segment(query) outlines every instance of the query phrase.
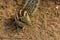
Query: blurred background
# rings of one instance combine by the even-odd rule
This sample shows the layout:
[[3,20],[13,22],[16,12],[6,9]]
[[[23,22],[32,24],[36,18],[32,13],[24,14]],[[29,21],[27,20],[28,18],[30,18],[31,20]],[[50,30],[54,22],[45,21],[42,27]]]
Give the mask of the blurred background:
[[40,2],[37,8],[37,9],[34,14],[31,18],[32,24],[34,25],[31,26],[25,25],[23,29],[18,28],[19,31],[17,32],[15,28],[16,26],[14,22],[14,16],[16,12],[16,7],[21,8],[22,8],[22,7],[24,4],[24,0],[0,0],[0,40],[60,40],[60,0],[40,0]]

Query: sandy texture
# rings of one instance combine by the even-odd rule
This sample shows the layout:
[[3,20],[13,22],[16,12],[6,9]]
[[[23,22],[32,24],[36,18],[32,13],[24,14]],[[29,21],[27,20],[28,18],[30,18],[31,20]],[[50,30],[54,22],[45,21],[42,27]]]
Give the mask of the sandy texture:
[[14,17],[16,10],[15,12],[16,7],[22,8],[22,5],[23,1],[22,0],[18,0],[17,3],[18,3],[17,5],[15,1],[17,0],[0,0],[0,40],[60,40],[60,1],[58,0],[59,1],[55,0],[41,0],[39,6],[38,4],[38,9],[31,18],[33,26],[32,24],[32,26],[24,25],[26,26],[22,29],[18,28],[18,32],[17,32],[15,27],[16,27],[15,23],[14,22]]

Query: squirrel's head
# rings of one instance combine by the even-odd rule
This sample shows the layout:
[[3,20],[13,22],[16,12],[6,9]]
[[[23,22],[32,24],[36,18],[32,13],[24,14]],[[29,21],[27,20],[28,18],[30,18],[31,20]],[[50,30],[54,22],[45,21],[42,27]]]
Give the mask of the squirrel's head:
[[20,21],[26,24],[31,25],[32,25],[31,20],[29,16],[27,11],[23,11],[21,9],[18,15]]

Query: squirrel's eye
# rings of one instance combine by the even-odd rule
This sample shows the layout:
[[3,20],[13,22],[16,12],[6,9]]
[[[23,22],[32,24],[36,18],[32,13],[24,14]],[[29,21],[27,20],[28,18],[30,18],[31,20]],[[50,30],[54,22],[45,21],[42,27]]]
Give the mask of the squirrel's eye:
[[27,16],[27,11],[24,11],[24,16]]
[[20,10],[19,15],[18,13],[19,17],[26,16],[27,15],[27,11],[24,11]]

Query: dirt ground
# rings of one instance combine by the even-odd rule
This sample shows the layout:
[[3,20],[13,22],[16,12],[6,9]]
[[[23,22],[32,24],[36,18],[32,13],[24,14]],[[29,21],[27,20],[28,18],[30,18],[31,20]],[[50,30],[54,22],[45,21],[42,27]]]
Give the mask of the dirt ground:
[[[38,6],[36,11],[32,17],[31,18],[32,24],[34,25],[31,26],[25,25],[23,29],[18,28],[19,31],[17,32],[15,28],[16,26],[14,22],[14,16],[16,12],[15,10],[17,6],[18,7],[23,8],[22,7],[23,2],[24,3],[22,0],[18,0],[17,3],[19,4],[16,4],[16,0],[0,0],[0,40],[60,40],[60,1],[58,0],[41,0]],[[18,6],[18,5],[19,5],[20,6]]]

